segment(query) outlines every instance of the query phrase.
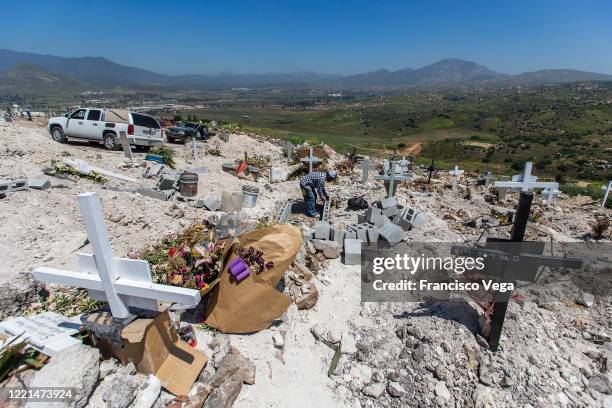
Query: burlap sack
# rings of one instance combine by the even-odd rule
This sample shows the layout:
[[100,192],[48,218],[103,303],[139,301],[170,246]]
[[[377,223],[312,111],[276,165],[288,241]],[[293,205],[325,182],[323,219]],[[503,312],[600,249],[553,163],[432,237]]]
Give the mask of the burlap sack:
[[[291,299],[280,292],[276,288],[277,284],[294,259],[302,244],[301,231],[296,227],[288,225],[277,225],[246,233],[233,242],[225,257],[225,267],[207,305],[207,316],[205,323],[225,333],[247,333],[259,331],[268,328],[274,320],[280,318],[291,303]],[[227,266],[237,256],[235,251],[239,246],[244,247],[251,246],[258,250],[262,251],[265,262],[274,262],[274,267],[259,274],[252,273],[249,277],[238,283],[233,280]]]

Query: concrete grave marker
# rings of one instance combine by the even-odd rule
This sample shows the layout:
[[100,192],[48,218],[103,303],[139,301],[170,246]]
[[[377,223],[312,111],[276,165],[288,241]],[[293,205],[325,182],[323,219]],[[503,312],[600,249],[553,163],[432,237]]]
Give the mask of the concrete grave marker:
[[605,207],[606,202],[608,198],[609,193],[612,189],[612,181],[609,181],[609,182],[606,188],[606,186],[602,186],[602,190],[606,190],[605,191],[601,206],[602,208]]
[[120,180],[132,182],[136,182],[137,180],[131,177],[122,175],[105,169],[90,165],[84,161],[79,159],[64,159],[63,162],[64,164],[73,168],[78,172],[83,175],[89,175],[92,170],[104,176],[112,177]]
[[382,180],[384,184],[388,184],[387,198],[395,196],[396,181],[404,181],[408,179],[408,175],[398,175],[396,172],[396,162],[394,159],[391,163],[391,167],[388,175],[386,174],[373,177],[378,180]]
[[200,301],[200,292],[197,290],[156,284],[152,282],[150,267],[148,261],[114,257],[108,236],[104,216],[101,205],[96,193],[88,192],[77,196],[86,227],[88,238],[93,249],[94,255],[79,254],[79,264],[80,272],[69,271],[46,267],[39,267],[32,272],[36,280],[78,287],[86,288],[94,299],[108,301],[113,317],[119,319],[126,319],[131,317],[128,306],[151,310],[158,310],[158,301],[178,303],[186,307],[195,307]]
[[362,169],[362,182],[367,182],[369,173],[369,171],[374,169],[375,167],[368,159],[364,159],[363,161],[358,167]]
[[129,159],[131,163],[132,161],[133,163],[133,156],[131,148],[131,143],[135,143],[135,139],[132,137],[128,138],[126,132],[124,131],[120,131],[119,134],[118,143],[120,143],[122,147],[125,157]]
[[21,335],[21,340],[27,340],[30,346],[39,351],[49,356],[54,356],[65,349],[81,343],[81,341],[71,336],[79,332],[80,324],[81,326],[80,316],[69,318],[50,311],[36,315],[27,317],[22,316],[0,322],[0,331],[11,339]]

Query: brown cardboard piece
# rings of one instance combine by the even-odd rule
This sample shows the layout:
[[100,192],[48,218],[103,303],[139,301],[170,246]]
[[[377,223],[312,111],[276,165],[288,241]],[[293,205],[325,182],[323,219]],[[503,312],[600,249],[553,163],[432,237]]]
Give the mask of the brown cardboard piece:
[[171,322],[167,311],[152,319],[139,318],[122,329],[123,346],[115,345],[104,339],[100,339],[100,347],[106,356],[113,355],[124,364],[133,362],[138,372],[142,374],[153,374],[160,380],[164,388],[176,395],[186,395],[208,361],[206,354],[193,348],[181,340]]
[[[219,282],[212,291],[207,307],[206,323],[212,327],[226,333],[247,333],[259,331],[268,328],[274,320],[280,318],[291,303],[291,299],[275,288],[303,244],[300,229],[289,225],[276,225],[259,229],[243,234],[226,249],[225,260],[225,267],[220,275]],[[236,256],[235,251],[238,246],[245,247],[251,246],[262,251],[265,262],[274,262],[274,267],[259,274],[252,273],[249,277],[238,283],[232,278],[227,266]]]

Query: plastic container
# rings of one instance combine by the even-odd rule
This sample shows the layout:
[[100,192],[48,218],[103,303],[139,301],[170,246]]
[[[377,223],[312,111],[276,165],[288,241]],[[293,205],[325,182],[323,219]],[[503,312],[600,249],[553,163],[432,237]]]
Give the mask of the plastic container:
[[243,202],[242,201],[243,206],[247,208],[251,208],[256,206],[259,189],[258,187],[247,186],[243,186],[242,188]]

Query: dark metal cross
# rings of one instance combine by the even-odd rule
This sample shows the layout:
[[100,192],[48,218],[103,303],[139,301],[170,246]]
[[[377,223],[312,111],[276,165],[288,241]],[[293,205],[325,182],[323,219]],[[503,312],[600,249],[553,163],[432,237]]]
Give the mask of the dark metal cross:
[[436,170],[434,166],[434,158],[431,159],[431,163],[430,165],[427,169],[429,172],[428,180],[428,184],[430,183],[432,175],[432,173]]
[[[510,240],[493,238],[488,239],[485,247],[472,246],[474,247],[452,246],[451,253],[456,256],[463,256],[475,258],[480,257],[484,258],[490,275],[498,278],[501,282],[518,281],[536,282],[539,266],[562,267],[579,269],[582,265],[582,260],[577,258],[565,258],[542,255],[544,247],[544,242],[523,241],[529,217],[533,196],[533,192],[521,192]],[[507,309],[512,293],[511,291],[497,293],[493,302],[489,302],[487,309],[490,314],[490,319],[485,322],[483,333],[487,339],[490,350],[497,352]]]

